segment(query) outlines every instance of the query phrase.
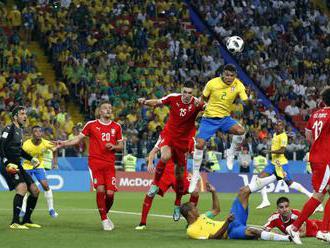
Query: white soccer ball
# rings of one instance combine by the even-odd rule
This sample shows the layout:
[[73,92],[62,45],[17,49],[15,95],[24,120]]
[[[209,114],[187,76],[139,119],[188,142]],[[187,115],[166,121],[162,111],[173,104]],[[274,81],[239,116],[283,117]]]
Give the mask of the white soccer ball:
[[243,51],[244,47],[244,42],[242,38],[238,36],[232,36],[227,39],[226,44],[227,49],[232,53],[239,53]]

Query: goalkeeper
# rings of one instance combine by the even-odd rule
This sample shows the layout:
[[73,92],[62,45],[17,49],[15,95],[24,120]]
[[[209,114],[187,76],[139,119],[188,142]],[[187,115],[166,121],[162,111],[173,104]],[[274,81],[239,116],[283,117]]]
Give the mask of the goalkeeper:
[[[1,160],[0,171],[7,183],[10,191],[15,189],[16,193],[13,202],[13,218],[10,227],[12,229],[28,229],[31,227],[40,228],[40,225],[32,223],[31,219],[31,215],[37,203],[39,193],[39,189],[38,189],[30,175],[28,175],[21,165],[21,158],[28,160],[30,160],[32,165],[37,168],[39,164],[39,160],[31,156],[22,149],[23,133],[23,127],[26,122],[27,118],[25,107],[21,106],[16,106],[11,113],[12,123],[3,129],[0,139],[0,154]],[[28,190],[30,194],[27,201],[27,210],[22,222],[19,221],[19,216],[24,196]]]

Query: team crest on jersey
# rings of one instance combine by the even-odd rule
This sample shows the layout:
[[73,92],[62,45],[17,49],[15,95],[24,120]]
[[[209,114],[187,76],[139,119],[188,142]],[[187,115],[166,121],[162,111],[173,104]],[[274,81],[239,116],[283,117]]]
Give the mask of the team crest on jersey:
[[116,130],[112,128],[111,131],[111,135],[115,135],[116,134]]
[[231,92],[234,92],[235,91],[235,87],[233,85],[231,88]]

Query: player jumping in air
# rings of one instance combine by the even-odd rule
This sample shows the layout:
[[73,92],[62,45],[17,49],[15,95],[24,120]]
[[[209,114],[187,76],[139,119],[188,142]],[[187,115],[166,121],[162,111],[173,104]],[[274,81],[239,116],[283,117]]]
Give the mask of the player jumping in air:
[[85,136],[89,137],[89,151],[88,162],[92,175],[93,183],[96,190],[96,200],[102,223],[103,230],[108,231],[113,230],[114,225],[107,215],[114,202],[114,194],[117,190],[116,186],[115,167],[115,153],[123,150],[122,129],[119,124],[111,120],[112,107],[110,102],[101,102],[99,105],[99,112],[100,118],[89,122],[85,125],[81,133],[72,140],[58,141],[58,145],[57,148],[75,145],[79,143]]
[[[312,145],[310,151],[310,155],[309,159],[311,164],[312,172],[312,184],[314,191],[313,195],[305,204],[297,220],[291,225],[286,228],[286,230],[290,235],[295,243],[300,244],[302,243],[299,236],[299,230],[304,222],[313,214],[315,210],[323,201],[326,193],[329,192],[330,186],[330,147],[329,143],[330,137],[330,87],[326,86],[320,94],[323,102],[326,106],[313,113],[308,121],[306,128],[306,138]],[[317,238],[330,242],[330,198],[328,198],[325,207],[321,232],[318,233]]]
[[207,189],[212,193],[212,209],[204,214],[199,214],[199,212],[195,205],[188,202],[181,205],[181,214],[184,216],[188,223],[187,234],[190,238],[195,239],[246,239],[244,240],[252,239],[256,239],[280,241],[290,241],[289,236],[286,236],[258,229],[254,227],[250,227],[246,224],[248,216],[248,202],[251,191],[250,191],[248,186],[242,187],[232,205],[229,216],[227,217],[225,221],[216,221],[212,219],[220,212],[220,208],[218,198],[215,189],[211,184],[207,184]]
[[[159,183],[159,190],[157,194],[161,196],[165,196],[164,195],[171,186],[175,190],[177,189],[176,184],[175,170],[175,166],[171,158],[167,163],[163,174]],[[150,191],[146,195],[144,201],[142,211],[140,224],[134,229],[138,230],[142,230],[146,229],[147,217],[156,193]],[[157,142],[155,146],[149,154],[148,161],[148,171],[152,174],[154,171],[153,161],[155,156],[160,150],[159,144],[161,140],[161,136]],[[180,209],[182,194],[178,194],[176,191],[175,208],[174,206],[173,219],[177,222],[180,218]],[[184,193],[187,194],[189,183],[187,170],[185,168],[184,175]],[[199,196],[198,192],[193,192],[190,197],[190,202],[197,205],[198,200]],[[190,151],[193,151],[194,142],[191,142]]]
[[170,94],[160,99],[155,99],[147,100],[143,98],[138,99],[139,103],[145,105],[153,107],[161,105],[168,105],[170,108],[169,118],[161,134],[160,149],[161,157],[156,167],[154,179],[154,183],[150,189],[149,193],[153,195],[157,193],[159,189],[159,183],[164,171],[166,165],[169,160],[172,159],[175,165],[178,167],[179,173],[176,173],[176,185],[177,189],[176,190],[177,194],[184,194],[184,172],[186,165],[186,154],[189,150],[189,143],[196,131],[195,120],[199,112],[203,110],[204,106],[201,102],[192,95],[194,86],[192,82],[190,81],[184,83],[181,94]]
[[224,65],[224,70],[222,75],[211,80],[206,84],[201,97],[203,101],[207,102],[207,105],[197,133],[195,150],[193,158],[193,174],[188,192],[193,192],[200,177],[199,171],[203,157],[203,150],[206,142],[218,131],[233,134],[232,144],[227,154],[227,165],[229,169],[232,169],[235,152],[244,139],[245,129],[235,120],[230,117],[231,107],[233,103],[238,96],[245,104],[249,105],[250,103],[243,84],[237,77],[236,67],[231,64]]

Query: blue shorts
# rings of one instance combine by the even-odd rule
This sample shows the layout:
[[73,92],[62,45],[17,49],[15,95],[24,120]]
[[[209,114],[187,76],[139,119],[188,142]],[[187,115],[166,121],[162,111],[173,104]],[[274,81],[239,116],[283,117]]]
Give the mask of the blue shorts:
[[229,116],[228,117],[220,118],[211,118],[203,117],[201,120],[197,135],[197,138],[200,138],[206,141],[207,141],[218,131],[220,131],[226,133],[230,130],[231,127],[237,124],[238,124],[238,122]]
[[[271,175],[275,174],[275,165],[274,165],[270,163],[264,168],[263,172],[267,173],[267,174]],[[289,172],[289,165],[287,164],[286,164],[282,165],[282,167],[283,171],[287,174],[286,175],[284,179],[285,181],[290,180],[288,181],[292,180],[292,177],[290,173]]]
[[248,208],[244,209],[241,203],[238,198],[237,196],[233,203],[231,208],[231,212],[234,216],[234,221],[229,224],[227,232],[230,239],[251,239],[245,235],[245,232],[247,227],[246,222],[247,224],[248,214]]
[[46,175],[46,173],[44,169],[42,168],[35,168],[37,169],[26,170],[26,171],[31,177],[35,176],[35,177],[39,182],[43,180],[47,180]]

